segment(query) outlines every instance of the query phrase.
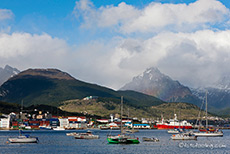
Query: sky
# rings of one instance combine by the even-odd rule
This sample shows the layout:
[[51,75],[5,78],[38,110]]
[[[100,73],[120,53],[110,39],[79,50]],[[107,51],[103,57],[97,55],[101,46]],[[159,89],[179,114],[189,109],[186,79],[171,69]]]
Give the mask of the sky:
[[112,1],[104,0],[32,0],[25,0],[21,1],[15,0],[0,0],[0,67],[3,67],[7,64],[22,71],[31,68],[56,68],[68,73],[77,79],[88,82],[108,87],[116,90],[120,88],[125,84],[131,81],[133,77],[140,74],[150,67],[156,67],[163,73],[187,86],[195,88],[202,86],[210,86],[214,84],[224,76],[230,76],[230,2],[227,0],[157,0],[116,0]]

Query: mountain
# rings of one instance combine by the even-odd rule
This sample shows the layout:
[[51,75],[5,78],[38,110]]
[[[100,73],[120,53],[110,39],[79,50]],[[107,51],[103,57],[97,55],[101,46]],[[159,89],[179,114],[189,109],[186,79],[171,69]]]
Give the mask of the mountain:
[[0,85],[1,85],[11,77],[19,73],[20,71],[19,70],[8,65],[7,65],[3,68],[0,67]]
[[194,95],[198,97],[202,100],[204,97],[207,90],[208,93],[208,109],[211,113],[212,112],[222,115],[228,114],[229,115],[230,113],[228,109],[230,109],[230,76],[225,76],[221,79],[211,87],[202,87],[194,89],[191,89],[193,94]]
[[142,107],[158,105],[163,103],[163,101],[157,98],[140,93],[131,91],[115,91],[111,89],[94,84],[87,83],[76,79],[67,73],[61,71],[57,69],[28,69],[14,76],[4,83],[0,88],[0,100],[2,101],[16,103],[20,104],[22,100],[24,105],[26,106],[38,104],[44,104],[48,105],[59,106],[59,103],[67,100],[76,99],[82,99],[88,96],[97,96],[101,99],[105,101],[111,102],[120,103],[120,97],[123,96],[125,101],[128,105],[138,107]]
[[200,104],[200,102],[198,98],[194,96],[193,95],[189,88],[179,83],[179,81],[172,80],[169,76],[165,75],[162,73],[156,68],[152,67],[153,68],[148,68],[144,73],[133,78],[131,82],[127,83],[126,85],[121,88],[121,90],[132,90],[156,97],[163,100],[163,101],[172,102],[187,102],[195,104]]

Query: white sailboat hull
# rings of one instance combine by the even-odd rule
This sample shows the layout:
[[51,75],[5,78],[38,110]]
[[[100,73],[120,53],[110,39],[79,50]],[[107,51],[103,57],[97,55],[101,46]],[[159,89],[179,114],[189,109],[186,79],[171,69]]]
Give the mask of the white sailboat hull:
[[37,143],[38,141],[37,137],[31,137],[21,136],[17,136],[19,137],[15,137],[9,138],[9,141],[12,143]]
[[208,132],[194,132],[193,134],[198,137],[223,137],[223,133],[221,132],[216,132],[218,133],[213,132],[215,133],[210,132],[206,133]]

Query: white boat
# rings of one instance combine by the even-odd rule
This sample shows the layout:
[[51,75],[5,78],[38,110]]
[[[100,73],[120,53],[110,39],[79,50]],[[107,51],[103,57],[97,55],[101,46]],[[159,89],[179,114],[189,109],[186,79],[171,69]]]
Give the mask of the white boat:
[[74,135],[75,139],[99,139],[99,135],[95,135],[91,133],[93,132],[89,131],[85,132],[87,133],[76,133],[78,134]]
[[65,128],[61,127],[55,127],[57,128],[53,128],[53,130],[60,131],[65,130]]
[[158,138],[150,137],[152,138],[144,137],[141,139],[146,142],[159,142],[159,139]]
[[37,143],[38,142],[38,138],[36,137],[31,136],[27,135],[21,135],[17,137],[12,137],[7,139],[12,143]]
[[49,126],[39,126],[40,130],[50,130],[53,129]]
[[79,134],[75,132],[71,132],[73,133],[66,133],[67,136],[73,136]]
[[219,130],[212,132],[208,131],[204,132],[193,132],[194,135],[198,137],[223,137],[223,132],[221,131],[217,131]]
[[178,134],[173,135],[172,134],[171,139],[176,140],[196,140],[197,138],[198,137],[191,133],[180,133]]
[[183,132],[183,130],[181,129],[171,129],[167,131],[169,134],[177,134]]

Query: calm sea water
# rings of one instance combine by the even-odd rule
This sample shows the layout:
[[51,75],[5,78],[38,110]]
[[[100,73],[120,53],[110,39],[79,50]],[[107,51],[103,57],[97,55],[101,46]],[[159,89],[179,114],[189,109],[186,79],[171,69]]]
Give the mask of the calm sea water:
[[[39,139],[39,143],[23,144],[16,144],[6,143],[8,137],[17,136],[19,131],[0,131],[0,153],[3,154],[57,154],[78,154],[76,153],[85,154],[91,153],[100,154],[108,153],[115,154],[131,154],[166,153],[213,153],[217,154],[222,153],[230,153],[230,130],[224,130],[224,137],[211,137],[213,138],[201,137],[196,140],[198,141],[174,141],[170,139],[171,135],[166,132],[166,130],[141,130],[137,133],[135,133],[135,136],[140,138],[140,144],[132,145],[120,145],[108,144],[106,138],[109,133],[116,135],[120,132],[113,129],[113,131],[103,130],[92,130],[94,134],[100,135],[100,139],[90,140],[79,140],[75,139],[71,136],[66,136],[66,133],[71,131],[30,131],[32,136],[37,136]],[[156,142],[150,143],[142,141],[142,137],[153,137],[151,136],[157,137],[161,142]],[[76,131],[79,132],[85,132],[83,131]]]

